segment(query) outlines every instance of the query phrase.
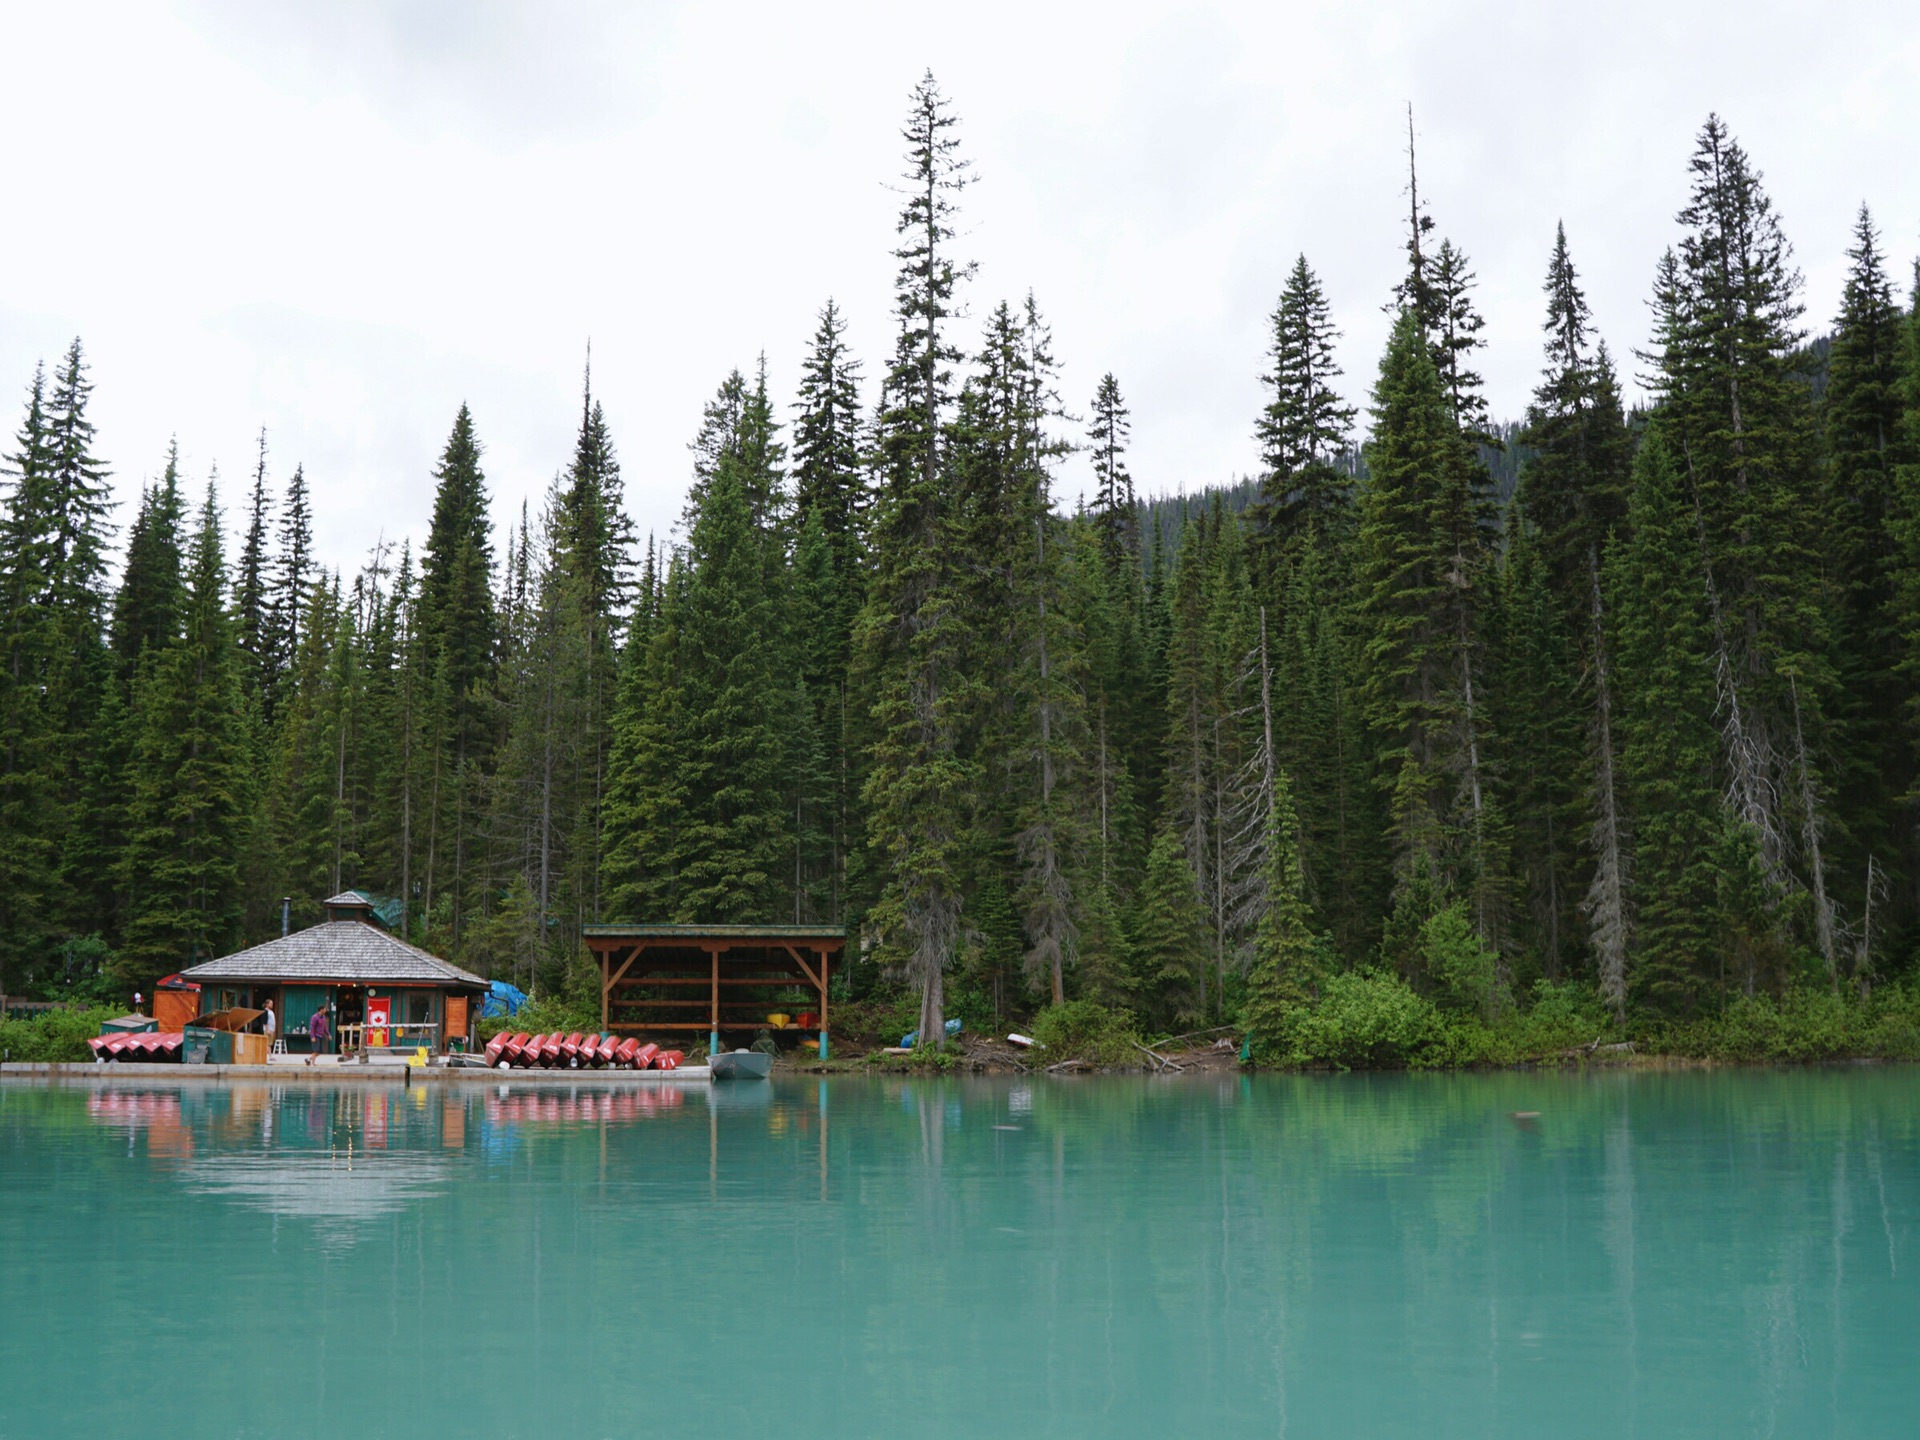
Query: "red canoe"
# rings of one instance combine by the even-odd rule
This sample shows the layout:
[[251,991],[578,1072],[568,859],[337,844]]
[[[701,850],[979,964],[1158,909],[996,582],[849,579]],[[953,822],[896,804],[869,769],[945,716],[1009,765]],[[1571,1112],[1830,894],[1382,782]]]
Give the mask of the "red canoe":
[[678,1050],[667,1050],[660,1052],[653,1057],[652,1067],[661,1070],[671,1070],[677,1068],[684,1060],[684,1053]]
[[602,1035],[596,1048],[596,1062],[604,1066],[612,1063],[619,1043],[612,1035]]
[[562,1038],[560,1050],[560,1059],[562,1063],[570,1067],[577,1063],[580,1045],[582,1038],[580,1032],[574,1032]]
[[659,1045],[650,1042],[640,1046],[631,1058],[631,1065],[638,1070],[643,1070],[648,1068],[659,1051]]
[[485,1062],[490,1068],[500,1063],[502,1053],[512,1036],[508,1031],[497,1034],[487,1043],[484,1053]]
[[533,1037],[525,1032],[516,1032],[508,1039],[501,1052],[502,1062],[509,1067],[526,1063],[525,1050]]
[[617,1044],[614,1053],[614,1064],[623,1067],[630,1066],[634,1055],[640,1047],[640,1041],[636,1038],[630,1037]]
[[545,1036],[540,1046],[540,1063],[546,1067],[553,1067],[559,1060],[564,1036],[557,1032]]

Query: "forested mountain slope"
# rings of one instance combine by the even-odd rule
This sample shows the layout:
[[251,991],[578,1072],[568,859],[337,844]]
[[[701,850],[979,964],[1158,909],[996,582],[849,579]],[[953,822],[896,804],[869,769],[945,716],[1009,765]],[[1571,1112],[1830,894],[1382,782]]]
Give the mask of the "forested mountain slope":
[[[1131,418],[1116,376],[1070,406],[1038,301],[974,296],[958,211],[965,174],[952,112],[928,76],[909,108],[891,352],[857,359],[835,304],[822,307],[796,396],[770,395],[763,364],[722,376],[694,431],[684,527],[673,541],[637,538],[625,516],[616,443],[588,386],[575,445],[538,513],[491,513],[481,415],[452,418],[425,546],[381,549],[353,576],[314,565],[305,474],[276,475],[264,436],[250,484],[224,496],[166,466],[126,523],[119,573],[81,343],[33,378],[7,460],[0,560],[0,992],[117,993],[274,931],[283,894],[308,921],[319,898],[350,885],[399,899],[408,935],[479,970],[556,986],[589,921],[845,921],[860,940],[851,984],[907,986],[931,1035],[954,1006],[1003,1014],[1084,995],[1173,1030],[1311,1005],[1339,975],[1377,967],[1433,1000],[1488,1013],[1525,1000],[1538,978],[1585,984],[1613,1013],[1689,1018],[1746,993],[1864,989],[1910,966],[1915,905],[1915,698],[1920,679],[1920,325],[1863,206],[1843,305],[1819,347],[1806,348],[1798,272],[1755,165],[1716,117],[1698,133],[1671,249],[1649,260],[1658,335],[1636,364],[1656,402],[1630,418],[1564,232],[1542,247],[1542,374],[1523,422],[1493,424],[1474,367],[1480,332],[1470,262],[1414,200],[1401,275],[1381,277],[1398,319],[1375,374],[1340,375],[1326,296],[1302,256],[1271,314],[1257,477],[1185,500],[1138,501],[1126,461]],[[1054,493],[1063,455],[1091,453],[1099,491],[1071,514]]]

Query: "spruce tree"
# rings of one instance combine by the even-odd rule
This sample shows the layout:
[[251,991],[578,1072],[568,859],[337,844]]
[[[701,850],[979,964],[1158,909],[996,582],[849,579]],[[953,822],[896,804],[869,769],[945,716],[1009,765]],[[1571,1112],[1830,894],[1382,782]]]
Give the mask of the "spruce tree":
[[94,426],[88,414],[92,386],[79,339],[70,344],[46,393],[39,461],[19,464],[20,483],[13,497],[24,532],[16,552],[39,568],[38,586],[25,587],[40,614],[30,622],[32,660],[29,666],[46,728],[40,759],[48,784],[45,808],[33,823],[57,855],[55,880],[49,891],[47,917],[65,933],[85,933],[93,928],[82,897],[90,879],[78,870],[89,851],[82,826],[86,768],[95,737],[95,723],[112,668],[106,647],[106,550],[110,532],[108,472],[93,454]]
[[468,407],[463,402],[435,472],[436,490],[432,520],[421,567],[418,611],[431,766],[426,806],[426,847],[422,907],[433,913],[438,899],[446,901],[449,941],[457,951],[463,914],[469,902],[471,825],[480,812],[480,788],[497,730],[494,664],[497,630],[492,581],[493,556],[485,478],[480,466],[481,449]]
[[1517,526],[1502,569],[1491,691],[1498,714],[1496,760],[1512,818],[1513,868],[1522,899],[1522,935],[1548,978],[1558,980],[1574,969],[1580,947],[1575,924],[1580,878],[1576,842],[1580,822],[1579,787],[1585,752],[1575,657],[1560,598],[1550,591],[1538,541],[1526,526]]
[[1347,529],[1352,495],[1351,480],[1339,465],[1348,444],[1355,411],[1343,403],[1333,386],[1341,374],[1332,351],[1339,334],[1319,280],[1302,254],[1296,261],[1271,320],[1272,337],[1268,352],[1273,368],[1263,379],[1271,395],[1257,426],[1264,468],[1260,484],[1263,529],[1282,542],[1302,534],[1310,522],[1323,540],[1337,540]]
[[[302,627],[310,606],[314,572],[311,510],[302,466],[296,466],[287,486],[277,538],[277,545],[266,586],[266,635],[263,641],[263,714],[271,721],[282,698],[281,681],[293,669],[305,638]],[[244,642],[246,616],[241,617]]]
[[235,603],[238,640],[250,666],[246,681],[250,699],[264,707],[266,697],[274,688],[273,655],[269,652],[274,638],[267,535],[271,502],[266,489],[267,439],[264,425],[259,436],[257,461],[249,503],[248,520],[237,577]]
[[1916,456],[1904,432],[1902,382],[1905,318],[1893,292],[1872,218],[1863,204],[1855,222],[1849,273],[1832,338],[1823,403],[1828,462],[1827,548],[1841,602],[1836,646],[1848,731],[1855,738],[1839,755],[1837,802],[1865,850],[1886,856],[1893,848],[1895,816],[1886,802],[1906,789],[1913,771],[1904,732],[1905,686],[1884,659],[1895,644],[1894,590],[1897,470]]
[[1165,826],[1156,834],[1148,858],[1142,890],[1129,927],[1134,971],[1138,977],[1142,1001],[1152,1024],[1171,1031],[1205,1023],[1206,1005],[1204,989],[1209,950],[1206,915],[1179,837]]
[[860,402],[861,366],[849,350],[845,339],[846,321],[831,298],[824,307],[801,373],[793,434],[795,509],[801,515],[817,511],[832,549],[835,573],[847,581],[854,572],[870,503],[864,468],[865,437]]
[[603,838],[602,910],[611,920],[654,920],[682,913],[679,877],[691,825],[693,745],[689,700],[684,689],[680,622],[685,611],[686,567],[676,555],[658,582],[658,601],[652,573],[642,581],[647,603],[629,637],[614,717]]
[[755,921],[777,913],[788,843],[788,818],[782,781],[788,756],[784,720],[789,694],[780,683],[779,654],[762,639],[779,628],[776,576],[768,574],[773,556],[763,532],[755,530],[747,490],[728,465],[717,473],[689,543],[687,584],[674,619],[682,648],[681,687],[687,714],[686,781],[691,803],[679,850],[677,919],[689,922]]
[[[1593,338],[1591,314],[1560,226],[1546,277],[1545,371],[1529,409],[1523,439],[1533,454],[1520,478],[1517,501],[1556,613],[1545,617],[1517,595],[1533,622],[1534,645],[1568,657],[1573,672],[1562,690],[1541,683],[1520,659],[1506,693],[1528,712],[1542,744],[1533,747],[1539,788],[1515,815],[1522,844],[1535,859],[1530,900],[1535,913],[1560,917],[1578,876],[1542,873],[1528,830],[1542,835],[1558,816],[1584,830],[1587,859],[1581,910],[1601,992],[1618,1012],[1625,1003],[1628,867],[1614,718],[1616,705],[1602,577],[1614,535],[1625,527],[1630,442],[1607,349]],[[1552,903],[1544,913],[1541,880],[1548,880]],[[1585,738],[1568,753],[1569,730]],[[1564,853],[1564,839],[1556,833],[1555,855]],[[1558,974],[1551,948],[1548,974]]]
[[131,683],[145,654],[162,648],[173,640],[181,624],[185,595],[182,575],[183,561],[180,529],[183,516],[179,487],[177,444],[171,446],[160,482],[144,489],[138,515],[128,533],[126,561],[120,586],[113,599],[110,645],[121,686]]
[[1455,423],[1465,437],[1476,444],[1495,444],[1481,376],[1472,369],[1472,353],[1486,343],[1480,334],[1485,325],[1471,297],[1477,281],[1466,255],[1445,238],[1434,253],[1430,285],[1433,305],[1429,342],[1436,370],[1445,389]]
[[1814,459],[1811,399],[1797,368],[1800,277],[1759,173],[1717,116],[1710,116],[1695,145],[1689,201],[1677,216],[1685,232],[1676,258],[1663,262],[1656,287],[1657,387],[1676,460],[1684,467],[1697,517],[1719,688],[1722,742],[1734,814],[1750,830],[1776,898],[1801,890],[1809,895],[1810,940],[1831,970],[1838,966],[1839,911],[1828,857],[1845,832],[1829,798],[1821,757],[1845,747],[1838,723],[1830,587],[1822,560],[1827,510]]
[[134,749],[131,815],[122,875],[131,905],[125,940],[116,963],[121,987],[148,991],[159,974],[227,953],[240,937],[239,849],[248,802],[248,759],[240,690],[240,658],[229,613],[216,498],[211,484],[191,544],[183,632],[138,685],[139,736]]
[[919,1034],[938,1038],[945,1027],[944,981],[960,938],[963,886],[961,840],[974,766],[959,748],[964,721],[974,706],[969,681],[957,663],[967,638],[952,547],[958,526],[946,493],[942,433],[951,402],[952,366],[961,358],[948,332],[958,283],[973,270],[953,257],[956,195],[970,179],[953,131],[957,122],[929,72],[915,88],[902,138],[907,142],[906,199],[897,223],[895,306],[899,334],[883,387],[876,446],[883,479],[873,530],[873,571],[858,633],[873,730],[863,797],[882,886],[872,917],[884,937],[883,954],[908,976],[921,998]]
[[1088,437],[1095,475],[1095,493],[1091,510],[1101,538],[1102,552],[1110,569],[1116,572],[1125,564],[1138,565],[1140,549],[1133,481],[1124,459],[1130,436],[1130,416],[1113,373],[1103,375],[1093,398]]
[[1627,989],[1655,1012],[1682,1015],[1695,1012],[1720,982],[1717,913],[1722,879],[1720,839],[1728,825],[1720,794],[1712,630],[1686,491],[1662,425],[1646,435],[1634,463],[1629,538],[1607,561],[1607,588],[1619,663],[1621,768],[1631,803],[1635,922]]
[[1276,770],[1266,849],[1265,891],[1267,899],[1255,938],[1244,1023],[1255,1050],[1269,1055],[1283,1043],[1292,1012],[1310,1002],[1318,987],[1320,962],[1319,947],[1313,933],[1301,863],[1291,788],[1285,772]]
[[4,627],[4,664],[0,666],[0,991],[12,986],[17,994],[45,953],[57,896],[60,835],[56,817],[59,728],[49,706],[43,677],[48,651],[58,640],[52,629],[54,612],[46,596],[48,476],[52,464],[45,408],[45,370],[36,368],[15,450],[5,458],[9,488],[0,520],[0,620]]
[[1376,774],[1389,793],[1395,872],[1400,879],[1442,867],[1453,798],[1447,779],[1456,759],[1451,739],[1462,707],[1453,666],[1457,638],[1448,620],[1452,540],[1457,537],[1462,479],[1461,441],[1414,311],[1405,309],[1395,323],[1374,393],[1374,432],[1368,448],[1369,483],[1362,492],[1356,547],[1363,705],[1374,743]]

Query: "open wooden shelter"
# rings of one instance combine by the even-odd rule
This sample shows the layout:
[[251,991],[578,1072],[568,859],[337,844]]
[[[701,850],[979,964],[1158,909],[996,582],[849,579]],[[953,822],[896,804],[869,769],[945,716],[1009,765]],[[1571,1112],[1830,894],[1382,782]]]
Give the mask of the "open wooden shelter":
[[779,1012],[779,992],[798,991],[811,997],[799,1013],[812,1013],[815,1025],[791,1024],[783,1028],[817,1030],[821,1057],[828,1054],[828,995],[830,968],[845,949],[845,929],[834,926],[600,924],[583,926],[583,939],[599,963],[601,974],[601,1025],[604,1032],[709,1031],[709,1050],[719,1050],[722,1032],[769,1028],[767,1015]]

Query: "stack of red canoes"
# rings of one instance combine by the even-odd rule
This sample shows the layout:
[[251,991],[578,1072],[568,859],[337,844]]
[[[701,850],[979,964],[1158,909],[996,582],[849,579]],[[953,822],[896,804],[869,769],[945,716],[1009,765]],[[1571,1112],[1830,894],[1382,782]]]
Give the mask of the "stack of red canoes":
[[180,1032],[149,1032],[95,1037],[88,1041],[97,1061],[160,1062],[177,1061],[184,1038]]
[[503,1032],[489,1041],[484,1052],[487,1065],[502,1068],[612,1068],[642,1070],[675,1068],[685,1059],[682,1051],[663,1051],[656,1045],[633,1038],[618,1040],[611,1036],[582,1032],[537,1034]]

